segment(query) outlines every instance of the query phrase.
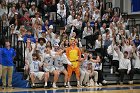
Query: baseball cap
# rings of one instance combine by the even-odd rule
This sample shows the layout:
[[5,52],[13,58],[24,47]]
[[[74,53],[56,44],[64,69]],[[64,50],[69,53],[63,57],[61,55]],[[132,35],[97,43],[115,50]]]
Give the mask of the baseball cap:
[[53,25],[51,25],[50,24],[49,29],[53,29]]
[[59,45],[60,44],[56,43],[53,45],[59,47]]

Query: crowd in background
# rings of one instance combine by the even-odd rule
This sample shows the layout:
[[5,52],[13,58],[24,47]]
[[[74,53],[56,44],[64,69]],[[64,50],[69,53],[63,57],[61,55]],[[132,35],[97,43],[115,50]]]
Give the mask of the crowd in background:
[[[106,9],[105,12],[102,11],[104,7],[102,0],[58,0],[60,1],[54,0],[10,0],[9,2],[6,0],[1,0],[0,5],[0,16],[3,23],[3,33],[9,30],[11,35],[15,34],[18,36],[17,40],[22,41],[26,43],[25,52],[25,71],[28,75],[31,72],[40,72],[40,67],[42,67],[43,71],[47,72],[48,69],[49,72],[54,74],[54,80],[53,87],[56,88],[56,83],[58,79],[59,75],[61,71],[65,74],[65,80],[64,84],[66,87],[67,79],[67,67],[63,67],[62,63],[65,64],[72,65],[66,55],[67,48],[71,45],[70,41],[74,38],[74,43],[78,46],[81,51],[81,57],[79,69],[80,69],[80,79],[77,83],[81,86],[85,85],[88,86],[93,86],[90,83],[93,76],[94,78],[95,86],[102,86],[102,84],[106,84],[108,82],[103,78],[102,71],[102,64],[107,57],[111,63],[111,73],[116,73],[120,75],[120,83],[123,83],[124,74],[130,75],[130,79],[129,83],[132,84],[133,82],[133,77],[135,73],[140,73],[140,46],[139,32],[137,28],[134,26],[131,32],[128,28],[129,19],[124,19],[120,13],[114,11],[110,8]],[[31,73],[30,76],[34,87],[34,78],[37,77],[43,79],[44,73]],[[63,22],[63,27],[58,29],[56,23],[59,22]],[[58,58],[62,61],[61,56],[65,62],[61,62],[61,64],[54,64],[58,62],[56,59]],[[45,66],[49,64],[50,68],[46,69],[44,67],[44,62],[49,62]],[[49,74],[45,73],[45,81],[48,81]],[[39,65],[33,69],[33,62],[36,61],[35,64]],[[89,53],[88,49],[94,49],[95,51]],[[87,45],[83,45],[83,41],[86,40]],[[60,65],[62,68],[58,73],[58,70]],[[49,59],[45,59],[47,56]],[[47,86],[47,83],[44,84]],[[70,87],[70,84],[67,85]]]

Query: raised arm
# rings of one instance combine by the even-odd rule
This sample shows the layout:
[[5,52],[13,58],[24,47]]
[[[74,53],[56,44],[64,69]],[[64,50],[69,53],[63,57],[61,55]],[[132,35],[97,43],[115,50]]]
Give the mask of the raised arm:
[[90,58],[91,63],[92,62],[99,63],[101,61],[99,56],[98,55],[96,59],[94,59]]

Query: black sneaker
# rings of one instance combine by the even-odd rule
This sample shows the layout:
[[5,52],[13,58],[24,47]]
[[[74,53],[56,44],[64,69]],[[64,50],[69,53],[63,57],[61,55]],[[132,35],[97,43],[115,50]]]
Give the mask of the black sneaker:
[[32,88],[35,89],[37,87],[34,85],[32,85]]
[[45,89],[49,88],[47,87],[49,86],[44,86]]

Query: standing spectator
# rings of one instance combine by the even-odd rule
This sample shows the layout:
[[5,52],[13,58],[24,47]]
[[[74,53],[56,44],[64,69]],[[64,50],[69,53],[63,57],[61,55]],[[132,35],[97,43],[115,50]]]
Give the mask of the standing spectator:
[[0,6],[0,18],[1,16],[2,15],[5,13],[6,15],[8,12],[7,6],[5,1],[3,1],[5,0],[1,1]]
[[19,12],[17,11],[15,6],[13,6],[9,12],[8,17],[8,19],[10,19],[14,17],[15,13]]
[[[137,51],[135,46],[134,48],[133,46],[133,52],[134,62],[133,66],[134,68],[132,70],[132,74],[133,72],[132,76],[134,76],[134,74],[140,74],[140,50],[138,49]],[[130,81],[132,82],[130,82],[128,83],[133,84],[133,81]]]
[[100,10],[96,9],[94,14],[91,16],[95,18],[95,21],[97,21],[100,16]]
[[15,24],[15,21],[20,19],[20,15],[16,12],[15,11],[14,18],[13,16],[9,22],[10,26],[12,24]]
[[[64,9],[66,9],[66,7],[64,3],[64,0],[60,0],[58,4],[57,5],[57,9],[60,10],[62,4],[63,6],[64,4]],[[54,1],[55,1],[56,0],[54,0]]]
[[26,23],[24,22],[28,22],[26,21],[31,22],[31,20],[29,16],[30,16],[28,11],[24,11],[24,15],[20,18],[21,23],[24,24]]
[[50,20],[55,21],[56,21],[56,15],[57,9],[57,5],[55,0],[52,0],[52,3],[50,7],[51,11],[50,9]]
[[129,59],[132,52],[132,48],[133,50],[131,43],[130,45],[130,41],[131,40],[127,39],[123,42],[122,50],[123,52],[126,51],[128,52],[128,57]]
[[107,49],[112,43],[112,41],[110,39],[110,35],[106,35],[106,38],[104,42],[104,48]]
[[103,23],[101,29],[100,27],[101,34],[104,34],[106,29],[106,23]]
[[70,32],[70,29],[73,23],[73,21],[75,18],[75,11],[71,11],[73,12],[68,16],[67,21],[67,31]]
[[0,48],[0,80],[2,76],[2,48]]
[[138,47],[140,44],[140,40],[138,35],[136,35],[135,39],[133,41],[136,47]]
[[130,82],[129,80],[130,83],[134,81],[132,81],[133,79],[131,67],[131,63],[129,58],[128,60],[128,52],[126,51],[124,51],[124,53],[121,52],[117,46],[115,49],[116,53],[117,52],[119,59],[119,68],[120,80],[120,84],[123,84],[124,75],[126,74],[129,75],[130,79],[129,78]]
[[22,3],[22,5],[20,9],[19,10],[20,15],[23,16],[26,11],[28,11],[28,9],[26,7],[25,3]]
[[[30,39],[27,39],[26,46],[25,46],[25,66],[24,66],[24,78],[26,78],[26,76],[28,77],[29,74],[29,66],[32,61],[32,55],[34,51],[35,45],[34,43],[31,43]],[[28,79],[28,78],[27,79]]]
[[37,12],[37,9],[35,5],[35,2],[32,2],[31,4],[31,8],[29,10],[30,17],[34,17],[36,12]]
[[134,27],[131,34],[130,35],[133,40],[136,38],[137,32],[138,34],[137,28]]
[[3,30],[5,34],[7,30],[8,31],[9,22],[8,19],[7,14],[4,13],[2,16],[2,19],[1,17],[3,24]]
[[26,33],[28,33],[24,35],[23,38],[24,42],[26,42],[29,37],[31,41],[32,42],[36,43],[36,40],[33,36],[31,32],[31,31],[28,30]]
[[90,25],[90,22],[87,22],[87,25],[84,29],[82,38],[83,37],[84,38],[85,37],[93,34],[93,29]]
[[113,67],[115,67],[116,71],[115,69],[115,73],[118,73],[119,63],[119,58],[117,53],[114,49],[116,46],[115,42],[113,41],[111,45],[108,47],[107,51],[110,56],[112,56],[112,57],[111,61],[112,59],[111,64],[111,74],[113,74],[113,69],[114,71]]
[[35,24],[35,21],[38,21],[38,23],[43,24],[42,18],[40,17],[40,13],[39,12],[35,12],[35,17],[32,18],[32,24]]
[[49,20],[46,19],[43,26],[42,25],[42,30],[45,31],[45,32],[49,30],[49,26],[50,26]]
[[79,15],[77,15],[77,18],[73,20],[73,25],[72,29],[74,26],[74,32],[76,32],[76,34],[80,39],[82,34],[82,33],[81,29],[82,31],[82,23],[81,16]]
[[57,16],[58,20],[62,20],[61,19],[62,16],[62,19],[65,23],[66,19],[65,21],[66,17],[66,10],[64,9],[64,5],[60,5],[60,10],[57,10],[57,13],[61,15],[61,18],[60,16]]
[[5,88],[7,84],[6,83],[6,77],[8,73],[8,87],[12,87],[12,81],[13,69],[14,65],[13,60],[14,62],[14,58],[16,55],[16,53],[14,49],[12,47],[11,49],[10,42],[11,41],[7,40],[5,42],[5,48],[2,49],[2,73],[3,71],[2,76],[2,81],[3,85],[2,88],[4,89]]
[[102,49],[103,51],[102,44],[102,37],[103,36],[99,35],[97,40],[95,42],[95,51],[98,53],[102,54]]

